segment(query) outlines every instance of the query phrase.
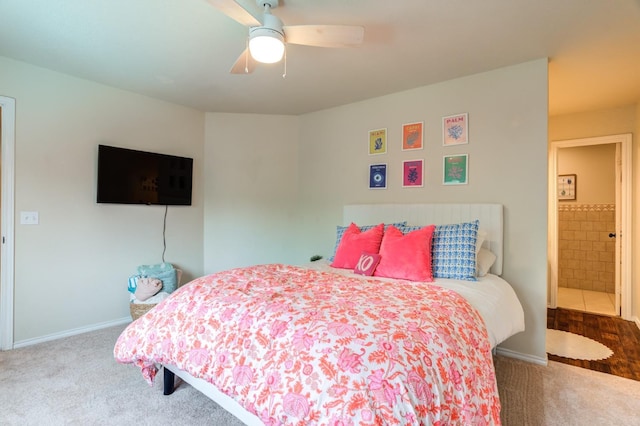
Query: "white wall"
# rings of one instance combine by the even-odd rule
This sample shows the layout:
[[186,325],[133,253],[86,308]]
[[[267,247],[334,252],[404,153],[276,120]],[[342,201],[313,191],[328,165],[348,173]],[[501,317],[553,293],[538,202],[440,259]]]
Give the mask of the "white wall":
[[[194,207],[169,209],[167,260],[179,264],[191,276],[254,263],[281,262],[302,263],[315,253],[328,255],[334,245],[335,225],[342,222],[342,205],[361,202],[496,202],[505,205],[505,278],[512,283],[525,308],[527,331],[508,340],[503,348],[544,359],[544,331],[546,327],[546,208],[547,63],[544,59],[298,117],[202,113],[1,58],[0,94],[17,98],[16,210],[39,210],[41,225],[31,227],[16,225],[16,340],[20,341],[128,316],[124,281],[137,264],[158,261],[161,253],[162,207],[96,205],[95,200],[95,162],[98,142],[195,157]],[[468,111],[470,119],[470,144],[444,148],[441,143],[441,116]],[[469,185],[441,186],[443,154],[469,153]],[[401,189],[398,172],[402,159],[426,158],[426,187],[419,189]],[[399,136],[402,123],[425,120],[427,149],[417,152],[400,152]],[[389,131],[389,153],[378,159],[367,156],[367,130],[386,126]],[[367,190],[368,163],[382,159],[389,164],[389,189],[381,191]]]
[[604,110],[593,111],[549,117],[549,137],[550,141],[555,141],[605,136],[617,134],[632,133],[636,130],[635,124],[636,112],[636,105],[630,105],[630,106]]
[[[527,330],[501,345],[506,349],[545,359],[546,300],[547,156],[547,60],[536,61],[454,80],[303,116],[301,124],[300,169],[300,195],[303,221],[302,228],[311,232],[303,252],[329,254],[334,244],[336,224],[342,224],[342,205],[350,203],[460,202],[495,202],[505,205],[505,264],[503,277],[511,283],[524,306]],[[443,147],[441,121],[442,116],[463,112],[469,113],[469,144]],[[442,186],[442,157],[456,153],[469,153],[469,184],[460,186]],[[425,149],[421,151],[400,151],[400,135],[402,123],[425,120]],[[401,161],[424,157],[426,182],[423,188],[402,188],[400,178]],[[382,127],[388,128],[388,154],[373,157],[367,155],[367,131]],[[368,165],[375,162],[388,162],[388,190],[368,190]]]
[[127,277],[134,273],[137,264],[161,262],[163,246],[162,236],[164,207],[96,204],[95,199],[97,147],[100,143],[195,158],[193,207],[169,207],[166,232],[167,248],[165,259],[178,265],[185,270],[187,278],[202,275],[203,215],[202,181],[205,116],[201,112],[148,98],[0,57],[0,94],[16,99],[16,162],[15,166],[16,222],[20,211],[39,211],[40,225],[15,225],[15,341],[17,345],[31,340],[128,317]]
[[[505,278],[512,283],[525,308],[527,331],[514,337],[503,345],[506,349],[546,360],[544,340],[546,325],[547,60],[532,62],[294,118],[229,114],[208,114],[206,144],[205,271],[211,271],[233,266],[274,260],[298,263],[306,261],[313,254],[329,255],[335,242],[335,226],[342,223],[342,206],[351,203],[459,202],[496,202],[505,205]],[[443,116],[468,111],[470,122],[470,144],[452,147],[442,147],[441,120]],[[442,186],[442,156],[453,153],[468,153],[470,183],[462,186]],[[426,182],[423,189],[401,189],[399,168],[403,159],[425,158],[426,164]],[[426,125],[426,149],[403,153],[400,148],[401,124],[424,120]],[[367,155],[367,131],[381,127],[388,128],[388,154],[374,157]],[[368,190],[368,164],[379,161],[388,162],[388,190]],[[290,244],[288,253],[280,244]],[[294,203],[297,213],[291,214]],[[239,167],[247,163],[246,171]]]
[[299,177],[298,170],[299,118],[292,116],[208,113],[206,117],[206,131],[204,177],[205,197],[204,238],[204,271],[209,273],[229,268],[264,263],[300,263],[306,260],[297,249],[295,239],[301,237],[295,232],[296,218],[296,201]]
[[562,204],[615,204],[615,162],[616,144],[611,144],[599,145],[558,149],[558,155],[557,159],[559,175],[576,174],[576,200],[562,201]]

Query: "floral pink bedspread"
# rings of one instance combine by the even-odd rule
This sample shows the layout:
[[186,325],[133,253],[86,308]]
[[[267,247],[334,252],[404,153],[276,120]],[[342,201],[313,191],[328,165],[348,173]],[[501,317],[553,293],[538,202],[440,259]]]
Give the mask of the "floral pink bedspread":
[[151,311],[127,327],[117,341],[113,354],[118,362],[136,364],[150,383],[154,380],[158,364],[171,364],[211,383],[256,415],[267,425],[392,425],[399,424],[450,425],[500,425],[500,407],[490,346],[482,319],[473,307],[454,292],[433,285],[403,281],[395,283],[349,277],[286,265],[274,264],[235,269],[202,277],[181,288]]

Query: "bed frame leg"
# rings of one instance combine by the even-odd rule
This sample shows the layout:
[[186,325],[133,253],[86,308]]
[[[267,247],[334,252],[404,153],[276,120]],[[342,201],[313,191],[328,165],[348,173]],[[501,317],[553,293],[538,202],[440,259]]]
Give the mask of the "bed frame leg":
[[174,390],[175,374],[171,371],[165,367],[163,368],[164,372],[164,385],[163,394],[166,395],[170,395],[172,394]]

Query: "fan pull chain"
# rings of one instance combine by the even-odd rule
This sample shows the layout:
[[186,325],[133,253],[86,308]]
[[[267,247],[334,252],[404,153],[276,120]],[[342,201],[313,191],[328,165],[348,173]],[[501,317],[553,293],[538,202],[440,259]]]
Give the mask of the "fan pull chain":
[[249,73],[248,64],[248,58],[250,54],[249,49],[249,39],[247,36],[246,40],[245,59],[245,73],[247,74]]
[[284,67],[283,80],[286,76],[287,71],[287,51],[286,46],[285,44],[284,55]]

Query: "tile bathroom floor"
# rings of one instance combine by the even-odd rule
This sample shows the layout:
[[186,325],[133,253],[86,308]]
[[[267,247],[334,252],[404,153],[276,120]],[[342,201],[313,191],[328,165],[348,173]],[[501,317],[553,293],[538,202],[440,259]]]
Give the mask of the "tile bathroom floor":
[[602,292],[559,287],[558,290],[557,304],[558,308],[563,308],[604,315],[616,315],[615,306],[615,295]]

